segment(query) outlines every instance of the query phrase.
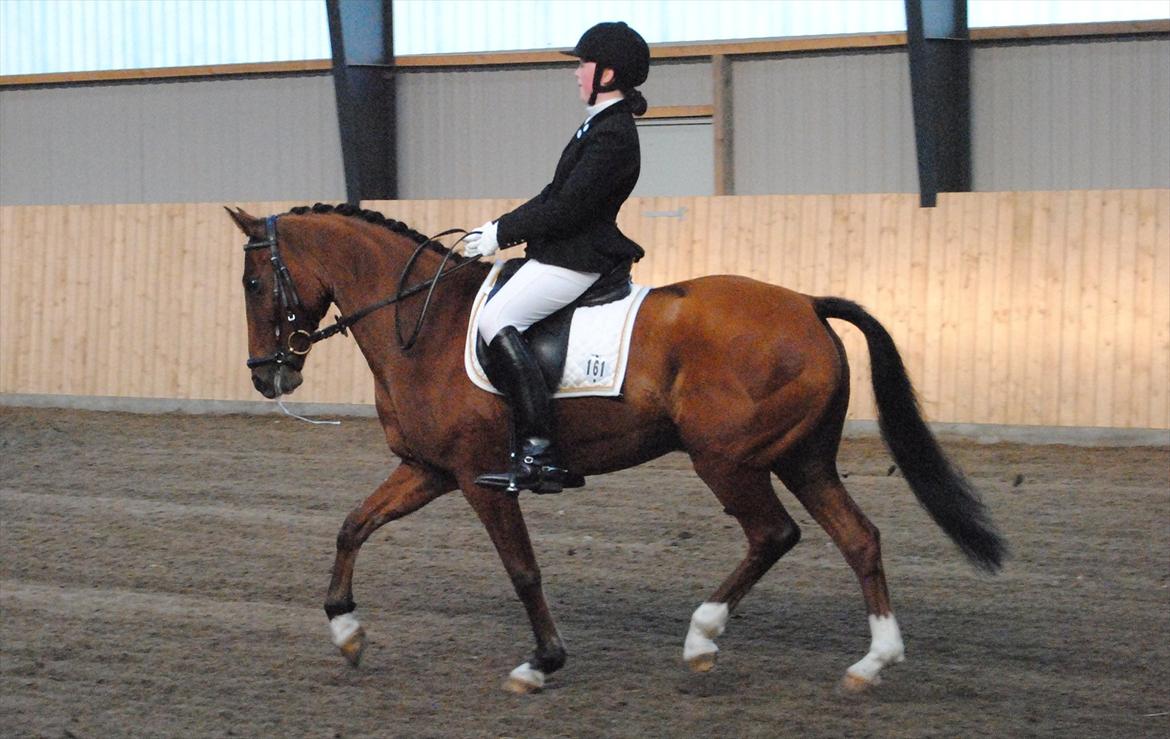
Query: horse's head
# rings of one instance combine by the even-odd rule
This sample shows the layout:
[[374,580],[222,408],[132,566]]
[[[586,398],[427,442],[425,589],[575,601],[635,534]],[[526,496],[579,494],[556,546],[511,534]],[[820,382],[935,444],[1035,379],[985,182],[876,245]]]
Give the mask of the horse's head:
[[331,298],[320,280],[308,271],[303,255],[303,244],[299,243],[291,228],[278,229],[278,218],[274,215],[262,220],[237,209],[226,209],[233,221],[249,240],[244,247],[245,254],[243,280],[248,328],[249,360],[254,387],[268,399],[292,392],[301,384],[304,362],[311,345],[307,338],[316,328],[327,309]]

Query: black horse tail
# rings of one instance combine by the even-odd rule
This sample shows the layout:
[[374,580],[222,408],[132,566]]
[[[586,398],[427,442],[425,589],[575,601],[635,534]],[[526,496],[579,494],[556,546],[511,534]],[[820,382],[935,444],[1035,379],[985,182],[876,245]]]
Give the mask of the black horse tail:
[[919,502],[939,526],[959,547],[974,565],[989,572],[997,572],[1006,553],[1006,544],[995,528],[986,509],[972,485],[945,455],[923,418],[912,386],[899,353],[891,337],[882,325],[858,304],[841,298],[814,298],[814,309],[819,317],[841,319],[854,325],[864,334],[871,358],[873,387],[877,404],[879,428],[884,441]]

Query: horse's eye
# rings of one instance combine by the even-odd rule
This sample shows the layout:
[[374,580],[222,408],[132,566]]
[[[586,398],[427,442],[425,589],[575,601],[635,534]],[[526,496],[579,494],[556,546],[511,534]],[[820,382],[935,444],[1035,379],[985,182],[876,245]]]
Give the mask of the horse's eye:
[[248,293],[255,294],[260,291],[260,280],[257,278],[244,278],[244,288]]

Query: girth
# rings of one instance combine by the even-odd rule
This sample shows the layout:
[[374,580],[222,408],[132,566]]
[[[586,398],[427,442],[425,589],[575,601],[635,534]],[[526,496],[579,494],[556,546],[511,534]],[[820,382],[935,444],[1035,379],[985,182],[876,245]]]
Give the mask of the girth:
[[[575,301],[533,325],[521,335],[537,359],[549,391],[555,392],[562,378],[566,361],[568,342],[573,313],[579,307],[597,306],[624,299],[630,294],[632,287],[630,274],[631,262],[626,260],[601,277]],[[500,387],[500,381],[492,366],[486,343],[481,336],[476,336],[476,355],[488,378],[496,387]],[[526,263],[525,257],[506,261],[488,297],[488,303],[498,290]]]

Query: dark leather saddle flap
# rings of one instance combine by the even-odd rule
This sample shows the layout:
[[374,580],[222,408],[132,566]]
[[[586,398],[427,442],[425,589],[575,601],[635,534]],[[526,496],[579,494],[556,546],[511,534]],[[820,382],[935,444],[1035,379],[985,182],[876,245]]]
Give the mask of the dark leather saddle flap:
[[[522,334],[537,360],[550,393],[559,386],[564,369],[567,355],[567,347],[573,312],[578,307],[587,307],[601,305],[623,299],[632,292],[632,280],[630,276],[631,261],[625,261],[609,272],[604,274],[575,301],[535,324]],[[489,302],[496,293],[520,268],[527,260],[522,257],[505,262],[488,297]],[[500,382],[492,367],[487,345],[481,336],[477,336],[476,349],[478,360],[493,385],[500,389]]]

